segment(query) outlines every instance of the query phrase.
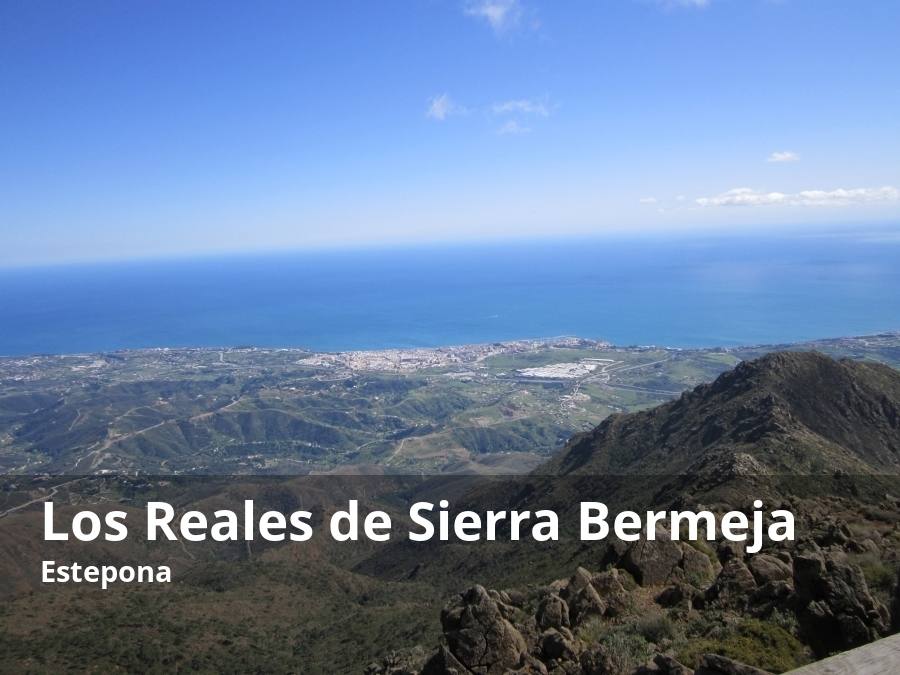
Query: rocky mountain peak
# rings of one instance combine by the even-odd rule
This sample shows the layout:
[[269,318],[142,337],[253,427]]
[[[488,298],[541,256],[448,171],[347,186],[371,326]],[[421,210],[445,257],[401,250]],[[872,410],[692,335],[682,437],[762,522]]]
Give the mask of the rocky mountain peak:
[[611,416],[591,432],[575,437],[559,455],[539,470],[548,473],[690,473],[713,459],[745,454],[772,472],[801,473],[841,470],[858,473],[900,471],[900,373],[881,364],[831,358],[817,352],[777,352],[741,364],[710,382],[683,394],[680,398],[651,410]]

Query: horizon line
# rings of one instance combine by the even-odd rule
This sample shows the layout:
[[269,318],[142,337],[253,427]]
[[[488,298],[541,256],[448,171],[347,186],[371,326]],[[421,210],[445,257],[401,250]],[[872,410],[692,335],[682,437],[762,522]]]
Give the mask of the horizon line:
[[683,228],[607,229],[603,231],[548,234],[505,235],[451,239],[443,238],[382,241],[339,242],[302,245],[269,246],[215,250],[211,249],[64,259],[34,259],[21,262],[0,261],[0,272],[112,265],[180,262],[306,254],[353,253],[485,247],[491,247],[505,244],[520,245],[554,242],[558,243],[608,240],[651,239],[717,238],[765,236],[797,236],[872,235],[895,229],[900,233],[900,222],[891,220],[859,223],[797,224],[772,224],[753,226],[737,226],[731,229]]

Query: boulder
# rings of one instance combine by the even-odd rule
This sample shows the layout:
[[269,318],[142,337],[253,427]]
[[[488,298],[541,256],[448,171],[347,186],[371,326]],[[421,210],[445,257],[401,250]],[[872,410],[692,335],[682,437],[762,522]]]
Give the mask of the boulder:
[[607,650],[603,647],[598,645],[582,652],[579,659],[579,663],[581,671],[584,675],[609,675],[615,672],[615,665]]
[[658,653],[653,659],[651,663],[641,666],[632,675],[693,675],[694,671],[682,664],[672,657]]
[[796,592],[795,602],[801,627],[808,640],[819,654],[852,648],[876,639],[888,630],[888,612],[869,592],[863,573],[857,565],[848,562],[839,551],[824,551],[812,543],[794,556],[794,581]]
[[626,611],[630,605],[630,596],[625,586],[624,572],[615,568],[595,574],[591,577],[591,584],[606,605],[606,615],[614,617]]
[[[695,604],[702,604],[702,599],[703,593],[696,588],[685,582],[678,582],[667,587],[655,597],[655,600],[661,607],[672,608],[678,607],[689,610],[693,609]],[[700,603],[696,602],[701,599]]]
[[751,557],[747,565],[755,580],[758,586],[763,586],[769,582],[782,581],[788,581],[793,582],[793,570],[791,564],[773,555],[759,553]]
[[522,666],[527,646],[524,638],[505,616],[498,603],[482,586],[473,586],[442,611],[441,622],[447,646],[452,656],[462,665],[478,675],[490,675],[507,672]]
[[723,656],[711,654],[706,654],[701,657],[700,666],[694,671],[694,675],[772,675],[769,672],[728,658]]
[[506,589],[506,594],[509,599],[508,603],[516,607],[522,607],[528,601],[528,595],[523,591],[519,589]]
[[551,628],[546,631],[541,635],[540,642],[540,651],[544,661],[558,660],[565,661],[573,661],[576,657],[576,647],[571,638],[561,633],[555,629]]
[[761,586],[754,591],[751,597],[751,603],[758,612],[761,605],[765,608],[780,607],[785,607],[789,605],[794,593],[794,588],[792,580],[785,581],[770,581]]
[[579,566],[570,578],[561,592],[562,597],[568,599],[575,596],[579,591],[592,584],[592,574],[583,568]]
[[592,616],[603,616],[607,609],[607,606],[593,586],[588,584],[577,592],[575,596],[571,598],[570,602],[571,614],[571,620],[573,625],[579,625]]
[[694,671],[682,664],[672,657],[661,654],[658,654],[654,657],[653,662],[659,675],[692,675]]
[[745,554],[746,542],[729,541],[723,539],[718,542],[716,551],[719,561],[723,564],[733,558],[743,558]]
[[684,577],[690,584],[704,588],[715,578],[715,570],[710,559],[706,554],[687,544],[682,544],[683,557],[680,564],[684,573]]
[[420,675],[466,675],[468,671],[453,655],[446,646],[440,646],[437,651],[425,664]]
[[536,614],[537,625],[542,629],[568,627],[570,624],[569,607],[565,600],[552,593],[543,598],[538,607]]
[[682,547],[678,543],[667,539],[659,538],[655,540],[643,540],[633,543],[627,550],[619,565],[632,574],[636,581],[643,586],[661,585],[667,582],[679,566],[683,557]]
[[562,592],[563,596],[568,604],[570,618],[572,625],[578,625],[591,616],[601,616],[606,612],[607,606],[594,587],[592,574],[580,566],[570,579],[566,587]]
[[725,561],[719,574],[714,583],[707,591],[706,600],[721,607],[738,608],[745,607],[749,602],[753,593],[757,587],[756,582],[752,574],[741,558],[733,557]]

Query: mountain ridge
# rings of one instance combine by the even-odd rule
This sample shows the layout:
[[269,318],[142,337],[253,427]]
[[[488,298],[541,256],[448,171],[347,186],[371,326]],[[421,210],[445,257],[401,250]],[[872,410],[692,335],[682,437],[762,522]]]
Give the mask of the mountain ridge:
[[674,400],[648,410],[611,416],[591,431],[575,436],[561,451],[534,472],[546,475],[604,473],[651,473],[674,474],[702,472],[711,457],[721,459],[729,453],[747,455],[751,464],[768,473],[819,473],[825,470],[855,473],[900,473],[900,373],[888,366],[846,359],[836,360],[816,352],[776,352],[752,361],[745,361],[708,384],[702,384]]

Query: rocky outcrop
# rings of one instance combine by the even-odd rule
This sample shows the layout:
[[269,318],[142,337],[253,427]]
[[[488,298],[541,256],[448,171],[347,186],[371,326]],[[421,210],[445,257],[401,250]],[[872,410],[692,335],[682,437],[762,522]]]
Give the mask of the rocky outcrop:
[[[528,647],[521,633],[508,619],[514,612],[513,608],[495,599],[481,586],[474,586],[459,597],[441,613],[441,623],[448,653],[441,657],[453,667],[455,662],[473,673],[480,675],[490,675],[510,672],[524,667],[528,661]],[[424,672],[440,672],[433,669],[429,670],[432,665],[430,660]]]
[[714,583],[706,592],[706,599],[711,604],[729,608],[742,608],[747,606],[753,593],[757,588],[757,583],[752,573],[742,558],[732,557],[723,564],[722,569]]
[[526,673],[610,673],[603,653],[587,651],[585,644],[574,635],[573,629],[594,617],[600,617],[623,609],[627,594],[617,569],[594,575],[579,567],[569,579],[554,583],[539,592],[539,598],[533,616],[512,605],[508,594],[474,586],[453,600],[442,612],[443,643],[423,667],[423,675],[477,674],[486,675],[515,672]]
[[538,626],[543,630],[554,628],[568,628],[570,624],[569,612],[569,608],[567,603],[555,593],[551,593],[542,599],[537,609],[536,618]]
[[[753,649],[727,649],[744,638],[764,650],[769,639],[789,648],[789,655],[758,662],[788,665],[877,639],[892,627],[900,631],[900,576],[896,582],[890,611],[870,593],[863,571],[852,561],[866,555],[893,565],[900,557],[895,534],[900,502],[886,477],[894,476],[900,468],[900,374],[877,364],[834,360],[816,353],[778,353],[744,364],[669,403],[639,413],[611,416],[591,432],[579,435],[534,474],[535,493],[554,497],[558,475],[581,481],[590,488],[595,476],[647,475],[666,477],[646,490],[648,508],[696,509],[701,502],[714,512],[746,507],[755,499],[794,512],[805,544],[748,555],[744,544],[729,542],[687,544],[659,530],[653,540],[609,541],[603,550],[584,545],[572,554],[572,564],[592,564],[594,551],[604,571],[595,575],[580,566],[570,578],[554,582],[512,606],[500,593],[472,589],[445,610],[443,647],[429,660],[430,673],[508,672],[585,673],[596,675],[693,672],[673,658],[681,653],[704,675],[758,675],[764,671],[711,653],[701,657],[684,647],[687,630],[708,645],[756,662]],[[609,501],[639,502],[645,490],[611,480]],[[680,647],[665,626],[653,625],[656,616],[678,624]],[[761,630],[749,637],[740,631],[749,625]],[[808,481],[792,478],[811,473]]]
[[470,672],[450,651],[446,646],[442,645],[438,649],[436,653],[428,660],[421,672],[421,675],[461,675]]
[[705,585],[713,579],[717,569],[708,556],[684,541],[673,541],[668,531],[658,529],[654,540],[643,539],[629,544],[615,541],[607,553],[607,562],[627,571],[640,585],[653,586],[679,582],[685,582],[695,585]]
[[579,567],[569,581],[562,594],[568,603],[573,623],[581,623],[590,616],[603,616],[607,610],[607,605],[593,586],[591,574],[583,568]]
[[[575,437],[563,451],[539,469],[544,474],[653,473],[659,475],[697,475],[712,467],[730,467],[731,475],[706,473],[705,478],[723,480],[776,473],[787,474],[814,473],[823,465],[852,474],[875,472],[894,474],[900,467],[900,374],[886,365],[850,360],[835,360],[816,352],[775,352],[753,361],[745,361],[708,384],[704,384],[659,407],[631,414],[610,416],[590,432]],[[835,532],[839,538],[847,532]]]
[[[795,615],[798,633],[819,655],[868,642],[887,632],[890,625],[890,612],[870,594],[860,567],[851,563],[842,548],[823,548],[810,539],[791,552],[781,551],[745,556],[742,550],[728,548],[719,552],[724,561],[716,578],[703,590],[680,580],[665,586],[636,586],[624,571],[613,567],[597,574],[579,566],[571,576],[529,593],[494,591],[476,585],[454,599],[442,612],[443,641],[422,669],[423,675],[492,675],[496,673],[540,673],[548,675],[691,675],[762,675],[764,670],[718,655],[704,654],[695,671],[673,658],[672,641],[666,642],[666,631],[640,627],[646,616],[654,616],[654,611],[635,602],[656,603],[655,616],[666,620],[659,607],[671,608],[672,616],[683,616],[685,611],[715,612],[729,622],[741,621],[740,617],[767,617],[777,609],[778,616]],[[623,658],[630,635],[620,636],[624,643],[604,640],[605,631],[613,631],[627,619],[645,648],[658,651],[653,658],[638,664]],[[396,659],[381,670],[371,670],[369,675],[405,675],[407,661]]]
[[591,578],[591,584],[600,596],[606,606],[605,616],[614,618],[626,611],[630,604],[629,593],[626,589],[625,574],[615,568],[594,574]]
[[665,583],[673,577],[683,558],[682,548],[677,543],[667,539],[659,539],[654,541],[638,541],[629,547],[619,563],[621,567],[630,572],[637,582],[643,585],[657,585]]
[[794,600],[801,625],[810,642],[822,653],[855,647],[875,639],[886,632],[890,623],[888,610],[870,594],[863,573],[857,565],[849,563],[842,552],[833,550],[823,551],[816,543],[809,542],[793,558],[794,581],[796,589]]

